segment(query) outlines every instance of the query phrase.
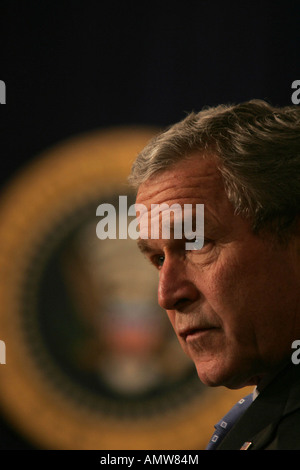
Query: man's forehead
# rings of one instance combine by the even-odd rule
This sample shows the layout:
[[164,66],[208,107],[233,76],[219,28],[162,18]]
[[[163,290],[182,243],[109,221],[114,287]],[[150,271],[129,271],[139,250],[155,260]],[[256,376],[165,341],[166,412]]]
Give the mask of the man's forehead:
[[215,198],[217,193],[221,193],[224,196],[222,177],[217,167],[216,161],[211,159],[204,159],[196,155],[194,155],[177,163],[167,170],[155,174],[143,183],[140,186],[137,194],[136,203],[149,204],[160,204],[166,201],[170,204],[177,201],[180,205],[189,202],[188,200],[206,197]]
[[161,214],[164,214],[163,205],[166,204],[167,210],[177,204],[181,207],[184,213],[184,206],[188,205],[192,206],[193,215],[195,206],[200,205],[204,205],[204,230],[210,234],[229,232],[235,225],[239,225],[240,221],[240,216],[236,215],[232,204],[229,200],[224,188],[224,184],[221,173],[218,168],[217,159],[206,159],[200,158],[196,155],[177,164],[162,173],[153,176],[147,181],[140,186],[137,196],[136,203],[136,209],[139,214],[139,220],[142,233],[149,231],[149,213],[151,213],[153,205],[159,205]]

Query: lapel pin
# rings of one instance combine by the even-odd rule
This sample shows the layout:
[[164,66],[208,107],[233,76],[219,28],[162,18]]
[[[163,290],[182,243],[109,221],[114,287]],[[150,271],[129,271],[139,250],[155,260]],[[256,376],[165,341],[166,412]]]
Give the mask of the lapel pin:
[[243,442],[245,443],[241,446],[240,450],[248,450],[252,444],[252,442]]

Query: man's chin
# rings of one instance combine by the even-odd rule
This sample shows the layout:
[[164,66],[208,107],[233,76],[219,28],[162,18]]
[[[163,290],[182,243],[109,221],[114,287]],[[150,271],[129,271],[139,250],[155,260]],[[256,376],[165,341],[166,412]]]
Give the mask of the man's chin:
[[221,367],[219,363],[218,365],[200,363],[198,366],[196,363],[196,368],[200,381],[205,385],[210,387],[214,387],[223,386],[230,389],[239,389],[249,385],[256,385],[255,381],[245,375],[244,371],[240,371]]

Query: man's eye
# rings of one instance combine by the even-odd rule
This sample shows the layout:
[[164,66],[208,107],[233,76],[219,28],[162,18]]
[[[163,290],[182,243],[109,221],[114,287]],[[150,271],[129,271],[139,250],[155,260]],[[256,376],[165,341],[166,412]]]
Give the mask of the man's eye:
[[152,262],[158,269],[162,267],[163,263],[164,263],[165,257],[164,255],[155,255],[157,256],[153,256],[151,262],[152,260]]

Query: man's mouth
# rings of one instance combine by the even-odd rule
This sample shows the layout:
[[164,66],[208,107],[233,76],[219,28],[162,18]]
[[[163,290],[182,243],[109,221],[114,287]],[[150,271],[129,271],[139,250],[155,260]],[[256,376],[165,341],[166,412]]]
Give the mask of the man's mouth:
[[186,341],[191,341],[201,337],[203,335],[211,332],[217,329],[216,327],[208,326],[204,327],[202,327],[196,328],[197,327],[182,329],[184,330],[179,331],[179,336]]

